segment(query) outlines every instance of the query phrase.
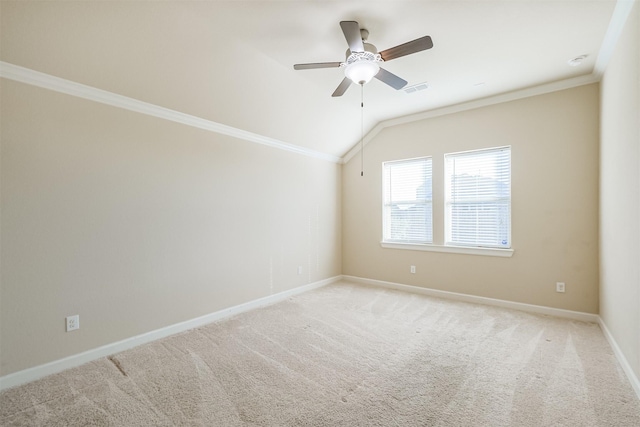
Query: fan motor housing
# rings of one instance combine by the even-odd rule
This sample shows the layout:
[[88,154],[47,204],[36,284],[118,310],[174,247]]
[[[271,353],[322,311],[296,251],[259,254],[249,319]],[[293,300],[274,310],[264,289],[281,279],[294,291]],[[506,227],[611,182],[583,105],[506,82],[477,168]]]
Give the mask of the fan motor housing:
[[[364,50],[365,52],[369,52],[377,56],[378,52],[378,51],[376,47],[372,44],[365,42],[363,42]],[[345,61],[347,61],[349,57],[352,53],[350,49],[347,49],[345,53]]]

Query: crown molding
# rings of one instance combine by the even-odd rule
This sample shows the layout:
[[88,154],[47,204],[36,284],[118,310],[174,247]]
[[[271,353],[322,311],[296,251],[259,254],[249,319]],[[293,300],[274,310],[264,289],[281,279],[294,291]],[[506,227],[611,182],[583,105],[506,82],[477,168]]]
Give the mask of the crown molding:
[[626,22],[637,0],[618,0],[615,7],[608,27],[603,40],[594,68],[594,74],[601,79],[613,53],[617,44]]
[[585,75],[513,91],[475,100],[434,109],[422,112],[382,121],[377,124],[364,138],[362,143],[357,144],[343,156],[342,163],[348,163],[360,150],[362,145],[366,146],[371,141],[384,129],[390,127],[456,113],[535,96],[568,89],[599,82],[600,78],[593,73]]
[[0,60],[0,77],[65,94],[116,107],[201,129],[298,154],[335,163],[341,163],[340,157],[312,150],[275,139],[229,126],[199,117],[191,115],[86,85],[64,79],[6,62]]
[[348,163],[360,150],[362,145],[366,146],[374,138],[385,128],[444,115],[450,114],[524,98],[567,89],[600,81],[614,51],[628,17],[637,0],[617,0],[614,10],[597,57],[593,72],[589,75],[582,76],[506,93],[481,99],[430,110],[420,113],[405,116],[380,122],[364,137],[363,141],[356,144],[343,156],[342,163]]
[[346,153],[342,158],[291,144],[275,139],[156,105],[50,75],[2,61],[0,61],[0,77],[74,96],[171,121],[298,154],[335,163],[347,163],[365,146],[385,128],[444,115],[451,114],[575,87],[600,81],[617,43],[627,19],[637,0],[618,0],[615,7],[592,73],[587,75],[505,93],[481,99],[448,106],[387,120],[380,122]]

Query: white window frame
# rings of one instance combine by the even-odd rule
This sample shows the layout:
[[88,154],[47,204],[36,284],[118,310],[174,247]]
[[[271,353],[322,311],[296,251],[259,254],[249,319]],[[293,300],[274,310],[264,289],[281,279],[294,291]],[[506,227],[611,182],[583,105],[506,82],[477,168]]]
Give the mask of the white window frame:
[[[511,146],[493,147],[492,148],[444,154],[445,184],[444,194],[445,210],[444,214],[445,236],[445,246],[452,246],[496,250],[504,250],[511,251],[512,246],[511,231],[512,227],[511,216],[512,209],[511,196]],[[468,157],[477,154],[484,154],[508,150],[509,154],[508,175],[508,195],[493,195],[489,197],[479,197],[476,199],[469,199],[459,203],[480,205],[487,203],[503,202],[508,202],[508,216],[506,244],[496,244],[455,242],[452,237],[453,220],[451,216],[451,207],[457,203],[451,199],[451,183],[449,167],[450,161],[456,158]]]
[[[382,243],[394,245],[428,245],[433,243],[433,199],[432,192],[433,188],[425,189],[425,199],[412,199],[400,202],[402,204],[422,204],[430,209],[431,222],[429,224],[431,240],[391,239],[391,200],[389,199],[390,185],[387,172],[388,168],[394,165],[408,164],[413,162],[426,161],[430,163],[431,174],[430,179],[425,179],[425,184],[430,180],[433,187],[433,160],[431,156],[413,158],[382,162],[382,219],[383,217]],[[427,198],[428,193],[431,197]]]

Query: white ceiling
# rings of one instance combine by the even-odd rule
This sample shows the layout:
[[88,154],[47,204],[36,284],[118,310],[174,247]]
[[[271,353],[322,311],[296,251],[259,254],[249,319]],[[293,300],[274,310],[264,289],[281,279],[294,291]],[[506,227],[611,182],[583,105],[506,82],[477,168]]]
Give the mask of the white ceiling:
[[[430,34],[434,48],[385,63],[383,67],[408,81],[410,85],[427,82],[430,88],[412,94],[396,91],[375,79],[365,86],[365,132],[384,120],[592,73],[605,43],[616,0],[402,1],[233,1],[197,2],[2,2],[2,61],[18,65],[158,105],[334,156],[343,156],[360,138],[360,88],[354,84],[340,99],[330,95],[343,78],[342,69],[293,70],[294,63],[342,61],[347,46],[338,21],[354,20],[370,31],[369,41],[381,50]],[[583,54],[589,55],[582,65],[572,68],[566,61]]]

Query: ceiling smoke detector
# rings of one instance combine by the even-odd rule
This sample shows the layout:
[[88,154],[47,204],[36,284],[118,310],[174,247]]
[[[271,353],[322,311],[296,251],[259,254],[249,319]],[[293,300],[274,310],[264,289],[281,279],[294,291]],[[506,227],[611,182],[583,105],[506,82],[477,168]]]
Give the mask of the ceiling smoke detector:
[[589,55],[585,54],[576,57],[568,61],[568,65],[573,66],[573,67],[581,65],[588,56]]

